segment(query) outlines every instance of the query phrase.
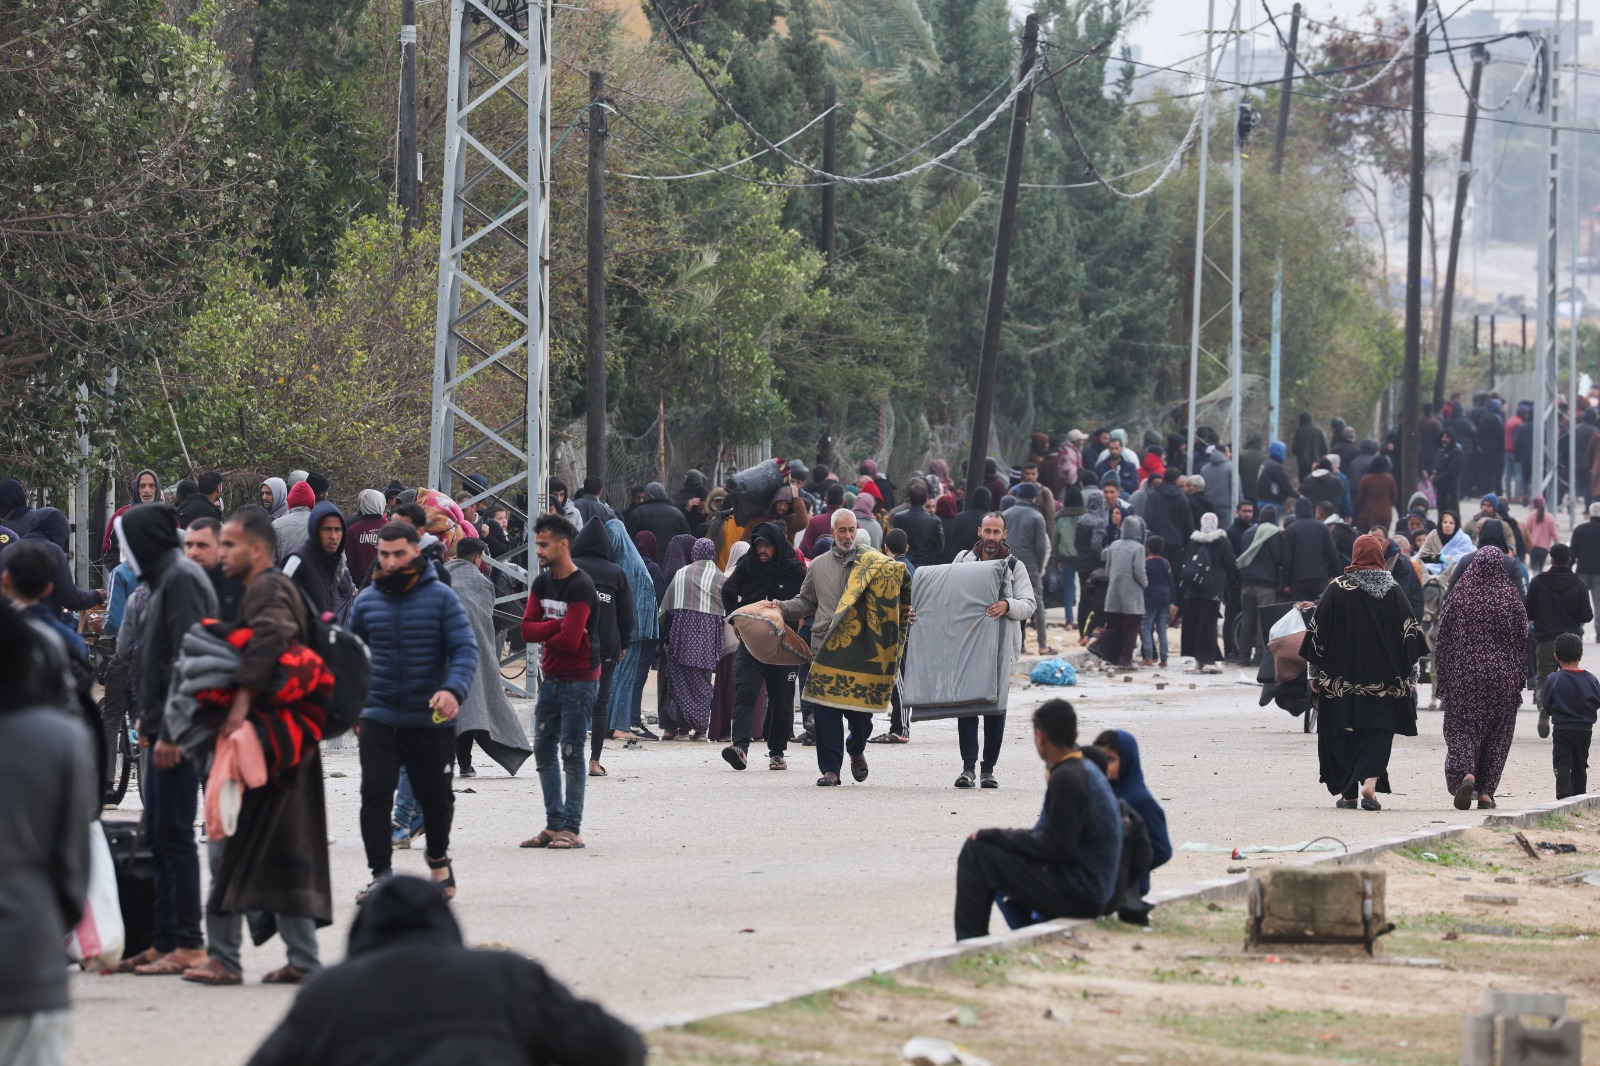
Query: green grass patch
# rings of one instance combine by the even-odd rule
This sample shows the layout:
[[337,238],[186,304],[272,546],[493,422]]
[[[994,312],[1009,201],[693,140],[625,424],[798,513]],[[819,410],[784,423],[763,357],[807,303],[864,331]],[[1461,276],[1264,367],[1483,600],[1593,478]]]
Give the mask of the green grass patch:
[[1571,820],[1566,816],[1555,813],[1549,813],[1542,817],[1537,826],[1539,830],[1550,832],[1563,832],[1571,830],[1573,826]]
[[1020,960],[1015,952],[1002,952],[994,953],[984,952],[958,958],[951,966],[953,975],[980,985],[996,985],[1008,983],[1008,972],[1011,967],[1019,964]]
[[[1503,865],[1484,861],[1472,856],[1458,841],[1448,840],[1426,847],[1413,845],[1394,849],[1396,854],[1424,865],[1484,872],[1498,872],[1507,868]],[[1433,859],[1425,858],[1425,854],[1437,856]]]

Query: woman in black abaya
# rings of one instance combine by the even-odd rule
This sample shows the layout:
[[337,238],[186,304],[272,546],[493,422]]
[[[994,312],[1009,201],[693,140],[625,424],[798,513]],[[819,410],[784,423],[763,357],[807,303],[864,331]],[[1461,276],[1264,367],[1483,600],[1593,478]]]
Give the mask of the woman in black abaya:
[[1351,566],[1328,586],[1319,600],[1302,645],[1301,655],[1306,659],[1318,712],[1320,778],[1342,809],[1382,810],[1375,793],[1390,791],[1386,773],[1394,735],[1417,736],[1416,666],[1427,650],[1422,630],[1403,591],[1385,567],[1383,540],[1369,534],[1356,539]]

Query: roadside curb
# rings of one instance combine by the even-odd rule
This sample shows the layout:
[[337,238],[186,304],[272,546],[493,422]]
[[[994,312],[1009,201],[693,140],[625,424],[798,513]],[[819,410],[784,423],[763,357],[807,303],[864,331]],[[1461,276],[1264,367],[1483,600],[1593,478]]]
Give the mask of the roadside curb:
[[[1093,919],[1059,919],[913,954],[909,957],[853,969],[782,994],[734,1003],[714,1010],[662,1016],[640,1024],[644,1031],[678,1027],[716,1017],[765,1009],[876,976],[896,976],[921,981],[940,975],[962,958],[989,952],[1006,951],[1070,938],[1076,928],[1093,924]],[[1346,854],[1318,856],[1305,864],[1349,865],[1365,863],[1398,847],[1421,846],[1453,839],[1473,828],[1529,828],[1550,816],[1600,809],[1600,792],[1509,812],[1487,814],[1480,822],[1454,825],[1381,839],[1355,846]],[[1240,874],[1194,882],[1152,894],[1146,900],[1155,905],[1192,901],[1226,901],[1244,896],[1250,875]]]

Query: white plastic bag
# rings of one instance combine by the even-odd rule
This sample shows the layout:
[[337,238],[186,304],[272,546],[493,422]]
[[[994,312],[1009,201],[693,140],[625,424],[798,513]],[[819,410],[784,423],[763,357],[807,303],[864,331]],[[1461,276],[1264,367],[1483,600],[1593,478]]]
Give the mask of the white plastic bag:
[[114,865],[101,823],[96,821],[90,825],[90,873],[88,891],[82,916],[77,925],[66,937],[65,948],[68,957],[88,970],[109,971],[121,961],[125,940],[125,927],[122,919]]
[[1268,635],[1269,641],[1305,632],[1307,627],[1299,609],[1291,608],[1274,624]]

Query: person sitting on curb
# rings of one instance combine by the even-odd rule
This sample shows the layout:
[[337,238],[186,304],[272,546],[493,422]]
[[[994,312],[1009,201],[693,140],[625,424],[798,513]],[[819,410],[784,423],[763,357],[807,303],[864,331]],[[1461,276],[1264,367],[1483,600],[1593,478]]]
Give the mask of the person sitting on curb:
[[997,891],[1013,904],[1048,919],[1100,917],[1116,891],[1121,856],[1122,830],[1119,804],[1102,771],[1085,760],[1077,744],[1077,717],[1072,704],[1056,698],[1042,704],[1033,714],[1035,748],[1050,771],[1041,817],[1032,829],[983,829],[969,835],[958,860],[955,926],[956,940],[986,936]]

